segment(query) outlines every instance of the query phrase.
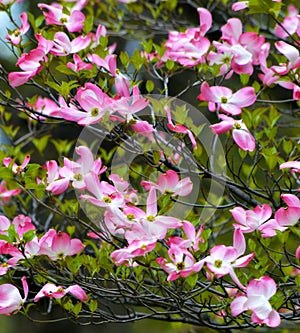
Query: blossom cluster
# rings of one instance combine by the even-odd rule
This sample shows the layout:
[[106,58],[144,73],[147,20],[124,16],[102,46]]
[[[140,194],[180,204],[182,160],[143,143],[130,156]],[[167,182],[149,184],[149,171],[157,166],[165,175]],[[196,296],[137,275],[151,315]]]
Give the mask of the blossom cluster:
[[[119,173],[113,171],[113,163],[95,155],[92,147],[79,143],[75,149],[76,158],[50,159],[37,167],[31,161],[30,153],[17,157],[3,150],[0,191],[0,197],[4,208],[17,198],[23,203],[22,195],[33,194],[34,199],[45,206],[55,203],[52,212],[58,212],[63,200],[74,190],[82,209],[92,209],[96,217],[89,225],[93,242],[71,237],[62,227],[50,227],[41,235],[32,216],[19,214],[10,219],[4,215],[0,215],[0,254],[3,262],[0,267],[0,275],[6,278],[20,266],[34,263],[38,257],[52,262],[62,268],[70,258],[99,251],[108,252],[101,269],[105,270],[105,261],[113,268],[108,275],[144,267],[167,284],[201,278],[205,285],[204,290],[214,290],[218,296],[227,290],[224,297],[229,299],[225,310],[214,311],[220,318],[228,314],[239,319],[242,312],[251,311],[251,323],[277,327],[281,323],[281,312],[292,310],[283,302],[274,302],[274,297],[285,297],[276,280],[285,269],[284,263],[269,271],[260,266],[261,251],[252,246],[254,238],[264,251],[272,241],[285,243],[285,238],[294,233],[299,238],[300,202],[289,176],[297,183],[300,164],[293,154],[296,149],[287,147],[288,162],[283,162],[267,143],[259,142],[263,135],[272,137],[272,129],[261,134],[255,131],[256,123],[248,120],[246,115],[255,111],[255,106],[264,90],[275,86],[290,90],[294,102],[299,104],[300,96],[299,74],[300,58],[297,42],[287,40],[291,36],[300,37],[300,17],[297,9],[291,5],[281,24],[277,23],[273,26],[274,35],[281,39],[271,44],[265,36],[255,31],[244,31],[240,18],[230,18],[220,29],[220,40],[211,41],[209,33],[213,25],[213,15],[205,8],[198,8],[199,26],[178,31],[173,29],[161,46],[135,53],[131,58],[135,72],[130,76],[129,56],[117,54],[116,44],[108,45],[108,29],[102,23],[90,29],[86,0],[50,4],[38,3],[43,25],[29,20],[29,15],[24,11],[20,16],[20,26],[13,31],[8,31],[6,38],[12,49],[21,51],[16,64],[17,70],[7,73],[7,85],[16,93],[19,86],[35,84],[49,93],[22,100],[16,109],[31,116],[30,125],[49,120],[54,122],[71,122],[96,133],[99,124],[106,128],[106,134],[117,144],[130,142],[128,151],[136,150],[161,175],[146,177],[133,185]],[[186,110],[173,108],[167,103],[156,103],[148,96],[142,96],[138,78],[139,70],[143,65],[164,82],[164,94],[168,94],[168,78],[181,69],[194,70],[199,77],[197,102],[215,116],[218,122],[210,125],[209,131],[214,135],[230,132],[239,156],[251,158],[255,155],[252,170],[259,169],[266,173],[272,159],[276,159],[277,166],[270,168],[272,172],[289,168],[291,172],[281,173],[291,182],[286,182],[273,198],[270,193],[281,184],[281,177],[269,176],[275,183],[268,191],[255,190],[256,181],[249,176],[248,183],[255,188],[246,192],[240,169],[230,180],[225,171],[215,175],[211,161],[221,156],[209,156],[207,163],[202,144],[195,133],[198,129],[185,114]],[[236,184],[236,190],[228,194],[228,201],[222,207],[231,208],[221,217],[229,227],[233,239],[229,244],[217,237],[208,238],[213,226],[207,227],[201,219],[197,219],[198,207],[220,208],[209,202],[196,204],[190,218],[178,218],[169,206],[190,196],[195,189],[194,176],[201,177],[228,181],[229,192]],[[50,279],[37,291],[30,290],[25,275],[21,279],[24,297],[14,283],[0,283],[0,314],[11,315],[21,310],[26,302],[30,303],[28,293],[34,293],[33,302],[37,302],[43,297],[59,299],[70,293],[81,302],[93,300],[79,284],[63,285]],[[299,274],[300,247],[297,240],[286,253],[287,265],[293,269],[285,274],[291,285],[296,285]],[[136,136],[141,135],[147,144],[154,144],[155,149],[138,150]],[[232,10],[237,11],[251,7],[248,1],[234,3]],[[30,51],[25,46],[25,37],[30,31],[34,42]],[[52,66],[67,79],[61,83],[53,77]],[[0,9],[6,10],[19,1],[0,1]],[[239,77],[242,87],[231,89],[231,78]],[[119,6],[134,5],[135,1],[121,0]],[[265,127],[269,120],[259,115],[259,119]],[[59,215],[65,217],[68,210],[64,206]],[[246,204],[234,199],[237,192]],[[182,170],[180,163],[185,157],[187,162]],[[247,84],[255,73],[257,81]],[[266,162],[260,169],[256,164],[262,160]],[[93,250],[85,250],[91,243]],[[78,265],[78,272],[86,257]],[[180,145],[175,142],[177,138],[182,141]],[[7,183],[13,178],[13,186]],[[261,268],[263,273],[257,272],[257,267]],[[141,202],[141,192],[145,201]],[[195,164],[197,171],[191,169]],[[164,144],[168,149],[160,148]]]
[[[29,260],[33,257],[45,255],[53,261],[60,260],[78,253],[85,248],[80,239],[75,238],[71,239],[67,233],[58,231],[54,229],[49,229],[42,237],[38,237],[36,233],[36,228],[29,216],[21,215],[16,216],[11,222],[7,217],[2,215],[0,218],[0,233],[1,237],[0,244],[0,254],[8,258],[0,267],[0,275],[5,275],[11,269],[16,268],[20,261]],[[11,284],[0,284],[0,313],[6,315],[10,315],[17,312],[25,302],[28,296],[29,290],[25,275],[22,279],[24,294],[23,299],[17,287]],[[60,298],[69,293],[76,297],[82,301],[87,300],[87,296],[83,289],[76,284],[65,289],[61,286],[57,286],[52,283],[47,283],[41,289],[34,298],[34,302],[37,302],[41,297]]]

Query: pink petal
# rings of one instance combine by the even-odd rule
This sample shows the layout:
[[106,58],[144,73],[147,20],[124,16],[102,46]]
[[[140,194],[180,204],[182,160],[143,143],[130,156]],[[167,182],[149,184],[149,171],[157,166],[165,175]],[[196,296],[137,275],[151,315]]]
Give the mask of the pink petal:
[[237,316],[244,311],[248,309],[245,306],[246,300],[247,302],[247,297],[243,296],[238,296],[238,297],[234,299],[230,305],[231,312],[233,316]]
[[88,298],[84,290],[78,285],[73,285],[64,290],[66,293],[70,292],[73,296],[77,297],[80,301],[86,301]]
[[255,90],[253,87],[246,87],[239,90],[231,96],[230,103],[232,103],[237,105],[240,107],[246,107],[251,105],[256,101],[256,97]]
[[236,228],[234,232],[233,245],[237,250],[238,257],[239,256],[245,253],[246,247],[246,243],[245,238],[243,234],[240,229]]
[[197,9],[199,16],[200,26],[200,30],[201,36],[204,36],[205,34],[210,28],[212,24],[212,16],[210,12],[207,9],[203,8],[199,8]]
[[292,194],[282,194],[281,197],[284,202],[290,207],[295,207],[300,208],[300,199],[296,196]]
[[259,296],[262,295],[268,299],[273,296],[276,292],[276,285],[275,281],[271,278],[267,276],[264,276],[259,279],[255,279],[250,281],[249,285],[247,287],[247,295],[255,296]]

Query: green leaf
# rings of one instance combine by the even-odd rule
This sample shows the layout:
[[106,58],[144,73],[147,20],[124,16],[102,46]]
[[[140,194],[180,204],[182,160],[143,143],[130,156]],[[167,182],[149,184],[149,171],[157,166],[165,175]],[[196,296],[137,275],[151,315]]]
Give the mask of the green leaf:
[[40,154],[43,155],[45,149],[48,143],[50,136],[51,135],[47,135],[40,138],[34,138],[32,141],[32,142],[37,149]]
[[271,14],[275,16],[276,17],[279,15],[281,7],[282,4],[279,2],[275,2],[272,0],[249,0],[249,5],[248,3],[249,9],[247,14],[260,14],[262,13],[267,14]]
[[74,233],[76,229],[77,228],[73,225],[68,225],[67,228],[67,232],[70,236],[71,238]]
[[34,230],[30,230],[28,231],[22,235],[22,237],[25,242],[28,242],[32,240],[35,236],[35,232]]
[[92,31],[94,22],[94,15],[87,15],[84,22],[84,26],[83,30],[85,34],[86,34]]
[[77,316],[80,312],[82,308],[82,304],[81,302],[77,302],[74,306],[72,310],[75,316]]
[[131,62],[136,69],[136,70],[140,70],[143,65],[144,61],[144,58],[142,57],[140,52],[139,49],[135,49],[134,53],[133,54],[130,59],[131,61]]
[[97,300],[91,300],[89,304],[89,309],[92,313],[96,311],[98,307],[98,303]]
[[124,51],[121,51],[119,57],[120,60],[122,64],[125,68],[125,69],[128,68],[130,62],[129,59],[128,53]]
[[173,61],[169,59],[168,59],[165,64],[166,68],[170,71],[173,69],[175,64],[174,61]]
[[61,65],[56,66],[56,71],[57,71],[64,74],[69,75],[73,75],[76,73],[73,70],[69,68],[65,65],[63,64],[59,64]]
[[250,76],[249,74],[240,74],[240,80],[243,86],[246,86],[248,84]]
[[251,252],[254,252],[256,248],[256,242],[254,241],[250,238],[248,240],[248,247]]
[[193,288],[196,284],[198,280],[198,275],[194,273],[194,274],[189,275],[186,279],[185,277],[185,283],[187,283],[190,288]]
[[285,139],[284,139],[282,144],[284,152],[288,155],[290,154],[294,146],[293,142],[291,140]]
[[151,93],[152,92],[154,88],[154,84],[152,80],[147,80],[146,85],[146,89],[148,93]]

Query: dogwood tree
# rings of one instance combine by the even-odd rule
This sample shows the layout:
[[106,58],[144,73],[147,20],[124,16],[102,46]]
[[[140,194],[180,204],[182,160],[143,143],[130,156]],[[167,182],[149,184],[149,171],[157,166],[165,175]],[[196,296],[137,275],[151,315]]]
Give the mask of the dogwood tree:
[[0,8],[15,25],[15,29],[7,29],[6,45],[11,51],[14,67],[5,62],[1,66],[0,111],[4,141],[1,148],[0,187],[1,210],[0,223],[0,314],[10,315],[20,312],[33,321],[38,311],[51,313],[53,306],[60,306],[65,316],[79,323],[96,323],[127,322],[147,318],[226,329],[255,327],[262,325],[273,327],[300,320],[299,299],[300,272],[299,219],[300,215],[299,108],[300,93],[299,76],[300,16],[293,2],[274,0],[232,2],[225,0],[214,3],[210,1],[125,1],[69,0],[37,4],[37,15],[25,10],[16,18],[12,10],[27,3],[20,1],[0,1]]

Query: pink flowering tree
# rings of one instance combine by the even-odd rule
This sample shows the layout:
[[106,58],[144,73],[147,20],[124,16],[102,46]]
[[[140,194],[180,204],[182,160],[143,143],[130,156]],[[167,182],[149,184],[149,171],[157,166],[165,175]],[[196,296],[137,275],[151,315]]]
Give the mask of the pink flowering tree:
[[276,0],[219,1],[217,7],[209,1],[116,1],[46,1],[38,3],[34,11],[24,11],[15,18],[13,9],[23,5],[22,1],[0,0],[0,10],[8,16],[16,28],[7,30],[5,47],[11,51],[11,59],[2,59],[0,67],[0,110],[1,132],[0,169],[0,314],[8,316],[20,312],[30,319],[61,306],[63,315],[82,324],[128,322],[148,318],[228,330],[262,326],[276,327],[295,324],[300,318],[300,247],[299,243],[300,191],[300,82],[300,14],[293,2]]

